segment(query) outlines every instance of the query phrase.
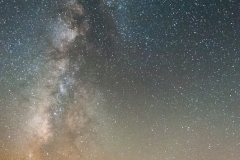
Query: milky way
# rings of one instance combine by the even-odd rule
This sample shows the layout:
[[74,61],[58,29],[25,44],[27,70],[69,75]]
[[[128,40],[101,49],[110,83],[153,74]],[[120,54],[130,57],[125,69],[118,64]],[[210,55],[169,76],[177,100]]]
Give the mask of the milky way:
[[181,1],[177,2],[162,0],[145,1],[105,0],[82,0],[32,1],[12,2],[1,0],[0,5],[0,135],[0,159],[69,160],[173,160],[209,160],[213,159],[224,160],[238,160],[240,156],[240,59],[239,4],[234,1]]

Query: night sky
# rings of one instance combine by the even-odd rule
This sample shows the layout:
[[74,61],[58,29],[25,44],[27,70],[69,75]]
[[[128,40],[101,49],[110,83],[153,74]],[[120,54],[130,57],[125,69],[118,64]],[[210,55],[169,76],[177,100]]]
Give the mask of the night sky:
[[239,160],[240,154],[240,3],[236,0],[56,0],[52,1],[44,0],[0,0],[0,160],[138,160]]

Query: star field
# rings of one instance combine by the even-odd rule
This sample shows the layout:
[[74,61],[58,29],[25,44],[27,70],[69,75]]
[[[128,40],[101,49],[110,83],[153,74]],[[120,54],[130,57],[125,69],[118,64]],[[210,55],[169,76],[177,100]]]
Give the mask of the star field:
[[53,160],[169,160],[238,160],[240,156],[240,34],[240,3],[234,0],[216,0],[212,1],[202,0],[179,1],[167,0],[72,0],[40,1],[36,0],[14,1],[0,0],[0,159]]

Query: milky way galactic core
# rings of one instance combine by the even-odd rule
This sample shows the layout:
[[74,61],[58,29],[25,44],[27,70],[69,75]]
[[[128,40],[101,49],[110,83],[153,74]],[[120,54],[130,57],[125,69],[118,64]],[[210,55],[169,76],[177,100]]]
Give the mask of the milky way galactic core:
[[156,0],[64,0],[48,1],[40,0],[10,1],[0,0],[0,160],[12,159],[37,160],[172,160],[239,160],[240,154],[240,25],[240,3],[234,0],[226,1],[204,1],[194,0],[190,1]]

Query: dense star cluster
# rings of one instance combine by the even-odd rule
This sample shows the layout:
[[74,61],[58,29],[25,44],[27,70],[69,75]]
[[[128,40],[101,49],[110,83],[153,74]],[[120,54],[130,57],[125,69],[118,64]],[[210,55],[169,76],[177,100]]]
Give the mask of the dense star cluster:
[[223,160],[238,160],[240,155],[240,3],[235,0],[189,0],[130,0],[58,0],[54,1],[40,0],[31,0],[19,1],[0,0],[0,160],[12,159],[41,160],[172,160],[210,160],[214,159]]

